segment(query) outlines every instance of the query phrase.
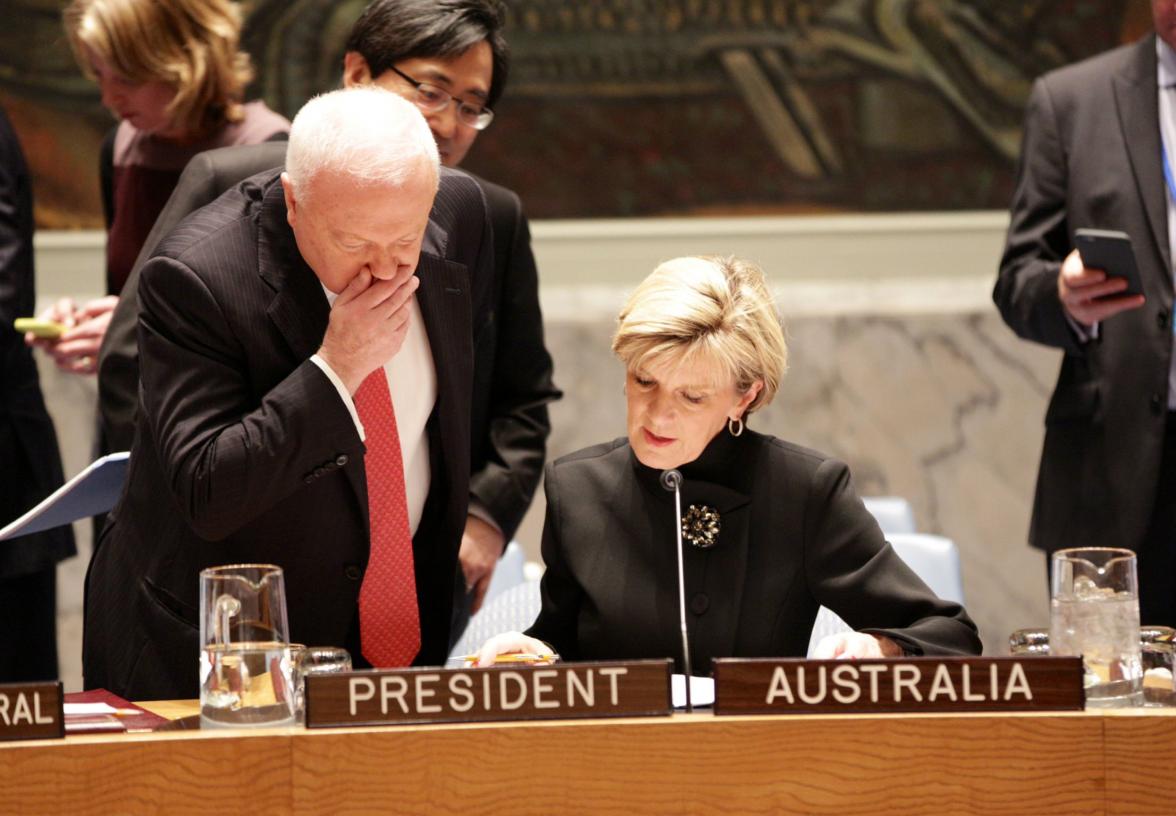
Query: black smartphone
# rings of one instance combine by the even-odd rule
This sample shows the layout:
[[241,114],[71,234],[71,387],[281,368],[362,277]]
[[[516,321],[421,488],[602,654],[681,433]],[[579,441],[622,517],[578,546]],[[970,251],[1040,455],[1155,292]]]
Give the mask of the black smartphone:
[[1127,289],[1105,297],[1143,294],[1143,289],[1130,237],[1127,233],[1120,231],[1092,229],[1076,229],[1075,236],[1075,244],[1085,267],[1104,270],[1107,275],[1127,279]]

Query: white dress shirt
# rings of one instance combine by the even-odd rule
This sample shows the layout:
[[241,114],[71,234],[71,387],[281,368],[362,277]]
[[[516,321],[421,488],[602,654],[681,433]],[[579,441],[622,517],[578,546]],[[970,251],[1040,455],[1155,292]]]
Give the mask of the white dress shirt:
[[[417,298],[414,294],[411,301],[408,331],[399,352],[384,364],[384,368],[395,413],[405,474],[406,497],[411,532],[415,535],[421,519],[430,484],[431,475],[426,424],[435,404],[437,395],[437,379],[431,350]],[[351,395],[331,367],[317,354],[310,358],[331,380],[352,416],[361,439],[366,437]],[[337,295],[324,288],[329,304],[333,307]]]

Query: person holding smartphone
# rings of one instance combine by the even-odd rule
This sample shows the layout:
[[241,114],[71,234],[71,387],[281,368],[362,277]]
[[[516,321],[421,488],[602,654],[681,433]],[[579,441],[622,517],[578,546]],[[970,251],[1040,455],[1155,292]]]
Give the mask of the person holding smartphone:
[[[1115,546],[1134,549],[1139,555],[1141,620],[1146,624],[1176,625],[1176,373],[1173,369],[1173,259],[1176,255],[1176,212],[1170,158],[1176,155],[1176,4],[1151,0],[1155,32],[1137,42],[1043,76],[1035,82],[1027,108],[1022,151],[1006,244],[993,297],[1004,319],[1020,337],[1064,350],[1059,376],[1045,418],[1046,429],[1029,536],[1031,545],[1047,553],[1066,547]],[[1130,237],[1142,293],[1130,294],[1121,270],[1096,268],[1075,240],[1079,230],[1119,231]]]

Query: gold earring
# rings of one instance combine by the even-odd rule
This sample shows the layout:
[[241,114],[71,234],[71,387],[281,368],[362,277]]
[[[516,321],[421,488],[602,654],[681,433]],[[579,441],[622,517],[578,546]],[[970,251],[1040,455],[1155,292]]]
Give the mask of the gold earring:
[[740,437],[744,429],[744,424],[741,418],[729,418],[727,426],[730,434],[734,437]]

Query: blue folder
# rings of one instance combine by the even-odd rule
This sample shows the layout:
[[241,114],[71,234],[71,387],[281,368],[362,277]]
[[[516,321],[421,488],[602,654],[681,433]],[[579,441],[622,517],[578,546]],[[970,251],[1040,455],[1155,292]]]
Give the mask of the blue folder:
[[6,540],[46,530],[109,511],[121,495],[129,462],[129,452],[118,452],[99,458],[41,502],[23,515],[0,530],[0,541]]

